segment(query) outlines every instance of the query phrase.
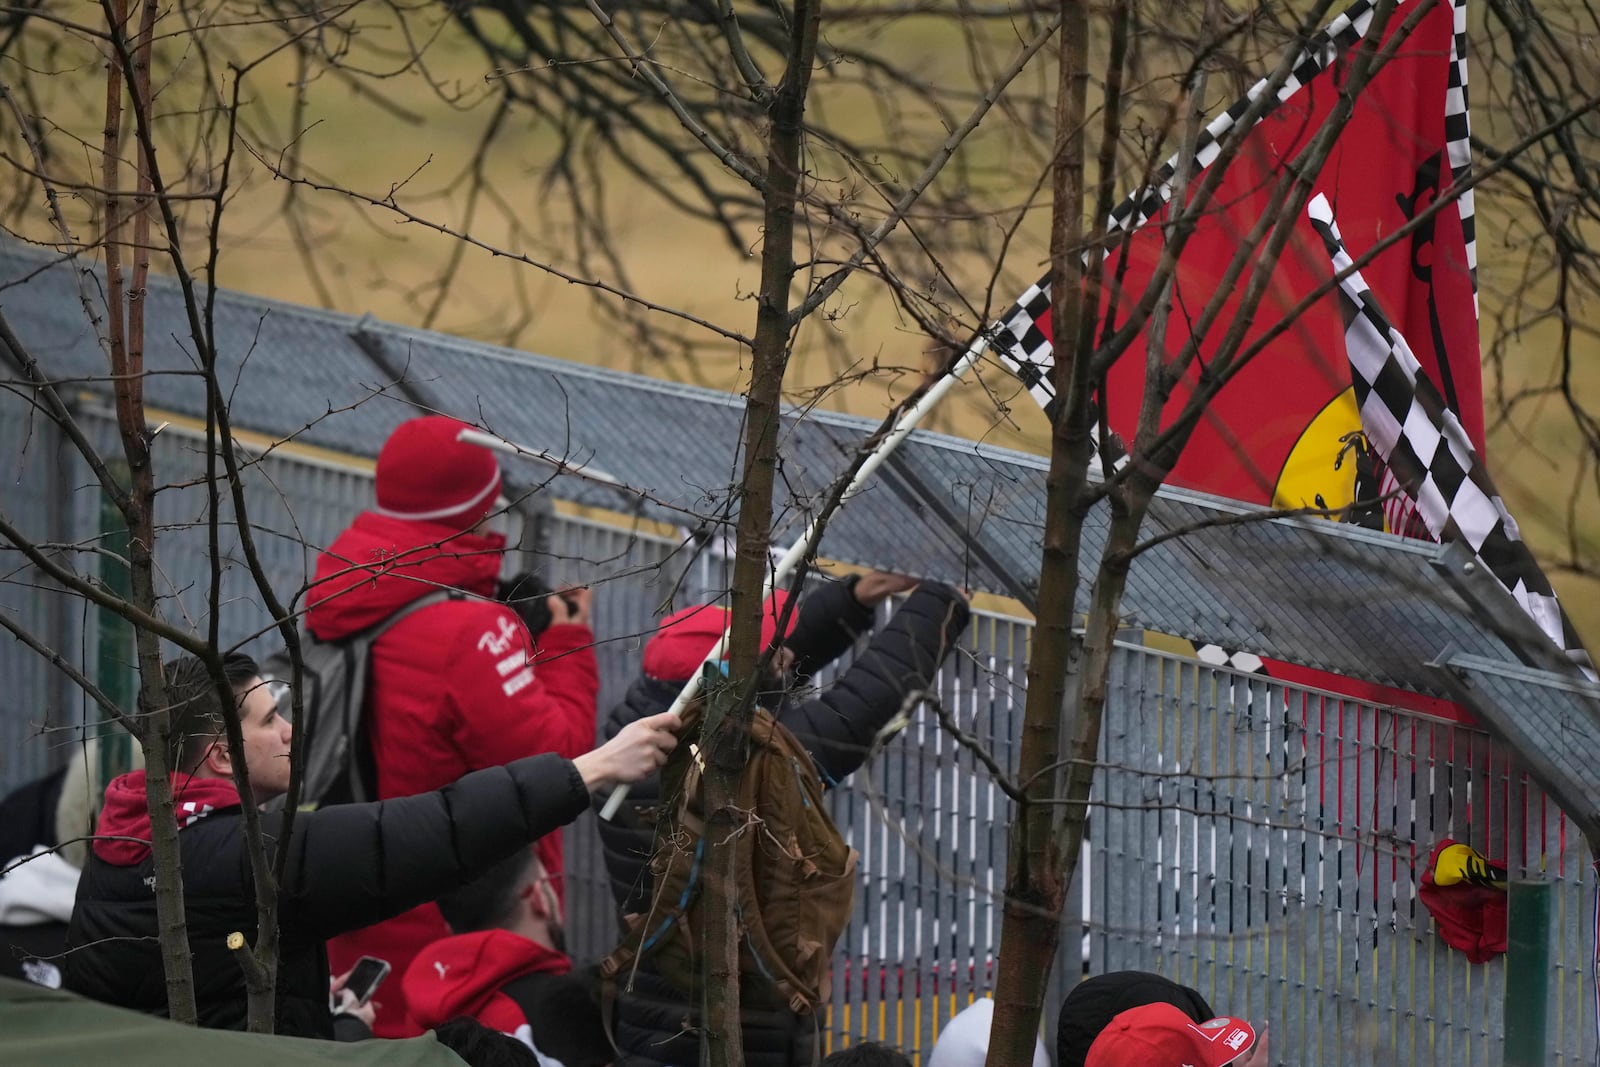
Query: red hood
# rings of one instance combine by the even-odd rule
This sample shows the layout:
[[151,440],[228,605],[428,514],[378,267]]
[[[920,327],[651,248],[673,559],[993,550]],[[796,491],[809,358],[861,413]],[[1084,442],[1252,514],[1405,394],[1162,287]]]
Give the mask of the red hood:
[[[666,617],[644,647],[641,666],[646,676],[665,681],[683,681],[695,676],[728,625],[728,610],[714,605],[703,604],[683,609]],[[763,650],[772,644],[777,634],[776,622],[788,600],[787,590],[772,591],[763,605],[761,639]],[[798,620],[798,612],[790,612],[783,635],[786,640],[792,633]]]
[[[146,773],[141,770],[119,776],[110,783],[105,792],[105,804],[97,822],[96,833],[115,840],[96,839],[93,846],[95,854],[104,861],[119,866],[133,866],[143,861],[150,851],[150,817],[146,797]],[[199,778],[175,771],[171,777],[175,813],[180,831],[215,810],[240,806],[239,795],[233,783],[225,779]]]
[[460,1015],[471,1015],[498,1029],[502,1021],[483,1018],[501,986],[510,980],[535,972],[563,975],[571,970],[571,960],[563,954],[509,931],[497,929],[445,937],[427,946],[410,964],[401,981],[409,1015],[420,1026],[427,1030]]
[[366,511],[318,558],[314,583],[308,593],[307,624],[321,640],[339,640],[374,625],[412,601],[442,586],[484,596],[492,596],[506,542],[499,534],[472,534],[436,524],[393,519]]

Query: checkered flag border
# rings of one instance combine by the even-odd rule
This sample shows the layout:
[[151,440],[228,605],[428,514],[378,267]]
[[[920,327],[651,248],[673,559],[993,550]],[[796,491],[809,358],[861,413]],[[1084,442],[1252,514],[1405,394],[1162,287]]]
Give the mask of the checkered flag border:
[[[1464,430],[1398,331],[1393,329],[1359,272],[1351,271],[1340,282],[1340,300],[1346,327],[1346,345],[1363,431],[1436,541],[1463,541],[1549,637],[1593,679],[1593,665]],[[1336,274],[1353,267],[1325,196],[1317,196],[1306,211],[1327,248]]]
[[1196,659],[1209,666],[1229,669],[1244,674],[1267,675],[1268,671],[1261,657],[1250,652],[1212,643],[1196,646]]
[[[1465,0],[1454,0],[1450,71],[1447,83],[1445,117],[1446,153],[1450,168],[1451,184],[1464,180],[1470,174],[1471,162],[1467,53],[1467,17]],[[1477,265],[1475,230],[1475,201],[1473,189],[1468,188],[1457,198],[1456,205],[1464,240],[1465,256],[1472,280],[1475,318],[1478,312]]]

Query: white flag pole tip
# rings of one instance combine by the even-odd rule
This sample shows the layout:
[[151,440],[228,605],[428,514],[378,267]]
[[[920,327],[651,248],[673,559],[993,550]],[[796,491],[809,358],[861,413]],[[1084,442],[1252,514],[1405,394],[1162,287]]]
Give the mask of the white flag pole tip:
[[560,472],[577,476],[611,486],[624,487],[624,483],[619,478],[593,466],[574,463],[545,451],[526,448],[489,433],[474,429],[464,429],[457,435],[459,441],[478,445],[509,454],[541,462],[553,467]]

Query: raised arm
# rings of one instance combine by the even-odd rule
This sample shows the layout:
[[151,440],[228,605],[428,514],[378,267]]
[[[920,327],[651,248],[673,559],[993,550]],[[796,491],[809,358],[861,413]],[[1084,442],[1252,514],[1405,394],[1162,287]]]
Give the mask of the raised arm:
[[812,754],[826,782],[839,782],[860,767],[877,732],[898,712],[907,694],[930,686],[940,666],[967,625],[970,609],[962,593],[942,583],[925,582],[917,588],[853,664],[822,696],[787,708],[780,717]]
[[571,758],[592,749],[596,730],[596,702],[599,686],[593,635],[587,623],[587,612],[570,620],[566,614],[552,622],[533,645],[515,612],[500,604],[485,602],[474,606],[479,618],[461,629],[459,644],[451,656],[460,666],[451,683],[451,697],[458,710],[455,741],[473,768],[503,764],[511,759],[548,752]]
[[[439,791],[373,803],[335,806],[297,815],[281,895],[285,928],[323,939],[381,921],[458,887],[522,847],[572,821],[588,806],[590,791],[638,779],[659,769],[675,744],[676,716],[659,715],[633,723],[602,747],[570,761],[549,753],[471,773]],[[273,836],[282,816],[264,816],[264,828]]]
[[784,643],[794,654],[794,672],[801,679],[811,676],[848,650],[861,635],[871,630],[877,606],[891,595],[911,589],[917,584],[915,579],[871,571],[813,589],[803,597],[794,631]]

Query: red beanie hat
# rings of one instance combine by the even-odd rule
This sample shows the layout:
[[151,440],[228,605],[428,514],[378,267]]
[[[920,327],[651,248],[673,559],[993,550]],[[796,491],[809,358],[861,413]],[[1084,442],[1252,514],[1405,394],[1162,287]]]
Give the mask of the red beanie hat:
[[485,447],[460,440],[461,432],[471,429],[467,424],[444,416],[428,416],[403,422],[387,439],[378,458],[376,470],[377,512],[391,518],[439,523],[463,529],[470,528],[491,511],[501,488],[501,472],[493,453]]
[[[693,677],[727,627],[728,610],[712,605],[697,605],[676,612],[662,620],[657,632],[645,645],[642,663],[644,673],[653,678],[668,681],[681,681]],[[763,650],[771,645],[777,631],[776,622],[789,596],[784,590],[775,590],[763,604],[761,641]],[[790,615],[783,637],[787,638],[793,631],[798,612]]]

